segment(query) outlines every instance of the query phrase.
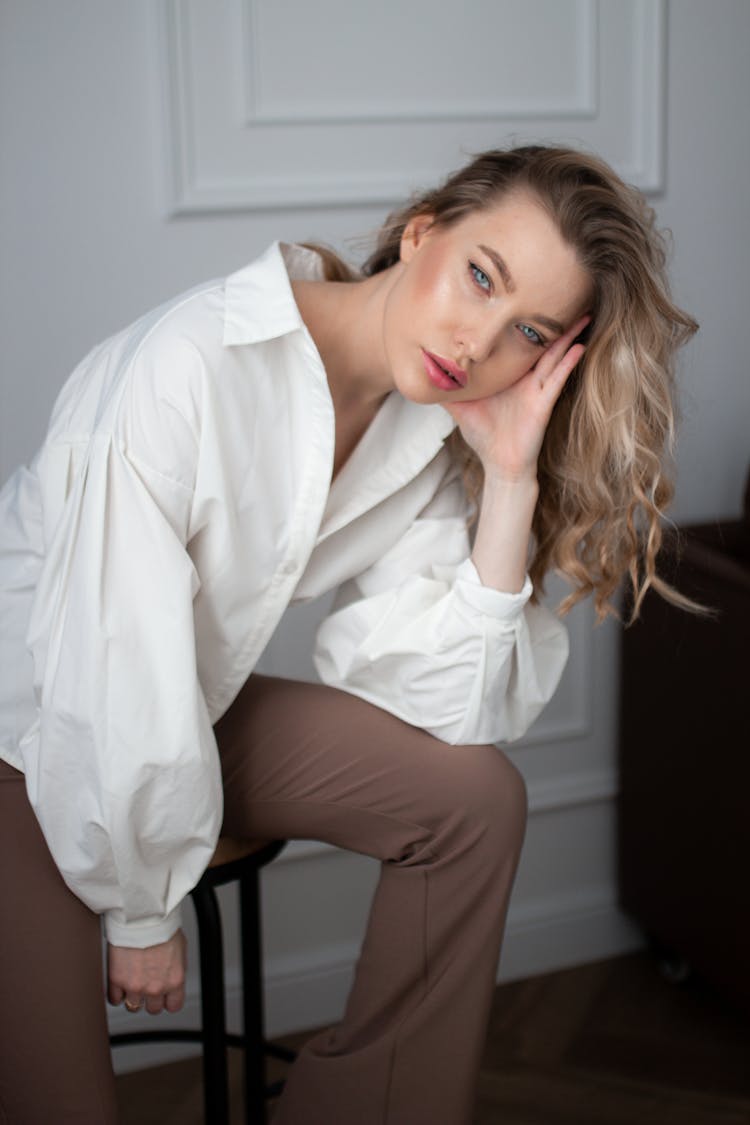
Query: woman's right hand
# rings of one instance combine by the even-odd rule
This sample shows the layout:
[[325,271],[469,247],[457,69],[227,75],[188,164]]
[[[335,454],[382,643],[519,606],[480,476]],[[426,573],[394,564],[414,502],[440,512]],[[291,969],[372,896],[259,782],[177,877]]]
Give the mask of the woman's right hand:
[[135,1011],[143,1007],[151,1014],[157,1014],[164,1010],[171,1012],[177,1011],[183,1006],[185,991],[185,976],[187,964],[187,943],[182,930],[178,930],[168,941],[141,949],[108,945],[108,998],[110,1003],[117,1005],[124,1002],[128,1010]]
[[575,340],[592,319],[588,314],[576,320],[566,333],[549,346],[531,368],[512,385],[485,398],[454,402],[450,401],[443,404],[456,421],[466,442],[474,451],[482,462],[485,478],[499,480],[509,483],[536,480],[538,455],[555,405],[569,377],[584,354],[585,348]]

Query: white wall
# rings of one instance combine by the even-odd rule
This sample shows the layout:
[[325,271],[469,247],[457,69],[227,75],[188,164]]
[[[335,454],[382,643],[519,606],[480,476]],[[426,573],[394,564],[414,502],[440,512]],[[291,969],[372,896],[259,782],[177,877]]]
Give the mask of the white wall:
[[[283,1],[244,4],[259,19],[266,71],[255,109],[270,120],[249,130],[225,108],[238,91],[234,54],[241,0],[190,0],[198,31],[182,53],[198,104],[186,125],[193,152],[173,176],[174,124],[165,126],[164,93],[170,73],[160,0],[1,0],[0,28],[0,480],[31,455],[42,436],[53,397],[69,370],[90,346],[153,304],[206,277],[228,272],[249,259],[273,237],[323,239],[339,246],[378,227],[390,195],[424,182],[419,173],[446,172],[461,163],[462,152],[521,138],[566,136],[597,148],[650,190],[661,221],[674,231],[674,294],[703,324],[681,363],[685,418],[679,449],[676,516],[684,522],[736,514],[747,466],[750,399],[745,331],[750,284],[747,205],[750,6],[745,0],[673,0],[668,9],[656,0],[509,0],[484,9],[497,28],[468,24],[458,29],[467,42],[452,86],[418,102],[446,45],[463,43],[446,23],[456,12],[417,0],[401,3],[399,21],[417,20],[420,32],[397,37],[409,45],[391,84],[379,85],[389,66],[362,56],[357,18],[385,6],[283,0],[286,25],[311,38],[301,14],[349,12],[347,27],[331,27],[324,43],[334,46],[349,34],[348,71],[333,77],[322,61],[301,91],[294,86],[293,58],[275,58],[280,38],[271,18]],[[616,952],[638,943],[639,935],[616,910],[613,871],[617,630],[594,629],[586,607],[571,619],[574,656],[558,697],[531,736],[512,753],[529,781],[532,816],[509,923],[502,974],[517,976]],[[366,860],[313,845],[294,845],[266,878],[269,1020],[273,1029],[300,1027],[336,1017],[360,939],[375,868]],[[288,617],[268,654],[268,668],[304,673],[314,614],[301,609]],[[467,82],[477,84],[474,107],[463,104]],[[347,81],[359,100],[342,97],[340,83]],[[319,122],[292,120],[313,113]]]

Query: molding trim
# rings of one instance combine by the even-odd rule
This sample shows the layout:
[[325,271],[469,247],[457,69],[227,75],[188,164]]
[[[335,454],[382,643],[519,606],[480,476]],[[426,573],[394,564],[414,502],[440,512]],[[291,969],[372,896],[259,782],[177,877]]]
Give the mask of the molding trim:
[[473,99],[441,101],[431,97],[427,100],[400,100],[395,111],[392,102],[358,98],[351,108],[337,99],[331,103],[291,99],[277,104],[264,94],[261,18],[259,8],[261,0],[241,0],[241,65],[244,126],[265,125],[314,125],[376,122],[395,125],[407,122],[462,122],[487,119],[497,121],[535,119],[563,119],[571,121],[593,118],[597,112],[598,70],[598,0],[573,0],[577,33],[576,38],[580,53],[577,87],[574,96],[567,100],[556,98],[479,100]]
[[189,71],[184,10],[181,0],[162,0],[158,7],[159,25],[157,30],[163,61],[161,69],[162,98],[164,105],[165,126],[164,130],[165,138],[164,150],[168,160],[168,187],[172,200],[170,211],[172,215],[188,212],[183,207],[195,193],[198,179],[193,144],[195,127],[192,103],[192,84]]
[[[400,145],[408,147],[409,128],[502,122],[505,132],[533,136],[533,121],[546,138],[576,136],[581,143],[598,147],[597,125],[602,91],[602,0],[576,0],[589,56],[577,96],[569,106],[523,103],[466,103],[462,106],[405,102],[396,113],[376,100],[364,100],[349,110],[338,105],[275,105],[263,96],[262,79],[255,80],[249,53],[257,39],[253,30],[255,0],[224,0],[222,18],[227,22],[227,41],[240,37],[234,52],[245,59],[225,58],[221,79],[224,104],[213,132],[225,139],[210,138],[215,164],[201,164],[202,137],[196,105],[200,104],[191,61],[190,12],[187,0],[159,0],[165,97],[165,155],[169,163],[172,216],[338,206],[388,205],[406,197],[418,183],[431,184],[442,178],[447,170],[436,161],[433,167],[421,156],[359,172],[354,162],[338,171],[327,171],[322,156],[322,171],[309,170],[308,160],[292,173],[274,170],[260,150],[254,154],[251,139],[254,131],[278,147],[291,144],[288,130],[312,143],[316,130],[343,131],[338,151],[347,151],[348,128],[399,129]],[[624,159],[609,153],[621,174],[649,194],[663,189],[664,133],[666,93],[666,0],[630,0],[633,59],[632,73],[620,101],[629,107],[632,142]],[[224,160],[221,153],[231,151],[231,159]]]
[[528,784],[529,814],[535,815],[580,807],[613,800],[619,792],[618,778],[615,768],[602,768],[595,770],[588,770],[554,776],[547,779],[533,781]]
[[634,165],[622,169],[623,176],[647,194],[658,194],[664,190],[665,178],[667,83],[667,15],[666,0],[631,0],[634,16],[634,25],[639,49],[636,53],[636,68],[630,87],[636,158]]

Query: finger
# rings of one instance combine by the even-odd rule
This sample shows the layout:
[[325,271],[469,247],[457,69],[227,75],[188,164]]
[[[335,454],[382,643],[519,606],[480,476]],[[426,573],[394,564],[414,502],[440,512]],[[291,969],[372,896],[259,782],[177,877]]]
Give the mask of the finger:
[[541,388],[545,395],[556,402],[570,376],[585,352],[585,346],[581,344],[574,344],[565,354],[550,373],[545,377],[541,376]]
[[134,1013],[139,1011],[142,1009],[144,1000],[142,995],[131,992],[126,992],[124,998],[124,1005],[127,1011]]
[[145,1006],[146,1011],[151,1015],[158,1015],[163,1011],[165,1004],[165,997],[163,993],[160,994],[146,997]]
[[168,1012],[174,1012],[178,1011],[183,1007],[184,1001],[184,986],[180,987],[167,992],[165,996],[165,1007]]
[[115,1006],[119,1005],[123,1002],[125,994],[123,989],[119,986],[110,981],[108,985],[107,995],[109,1003]]
[[554,368],[586,326],[591,322],[591,316],[587,314],[580,318],[560,337],[546,350],[534,368],[542,377]]
[[570,329],[565,333],[561,339],[567,340],[571,342],[575,341],[577,338],[592,321],[592,316],[586,313],[571,325]]
[[570,358],[574,357],[567,374],[573,369],[585,351],[585,345],[574,342],[585,328],[591,321],[591,317],[587,314],[576,321],[564,335],[557,340],[547,351],[538,365],[539,373],[544,380],[546,374],[554,370],[560,362],[567,362]]

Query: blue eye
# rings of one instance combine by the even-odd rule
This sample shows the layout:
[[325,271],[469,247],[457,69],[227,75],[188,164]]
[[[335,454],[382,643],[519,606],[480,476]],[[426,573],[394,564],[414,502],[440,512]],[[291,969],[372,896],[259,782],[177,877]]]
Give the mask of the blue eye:
[[538,332],[530,326],[525,324],[518,324],[518,329],[530,343],[536,346],[545,346],[546,342]]
[[485,272],[473,262],[469,262],[469,268],[475,283],[485,292],[490,292],[492,287],[491,281]]

